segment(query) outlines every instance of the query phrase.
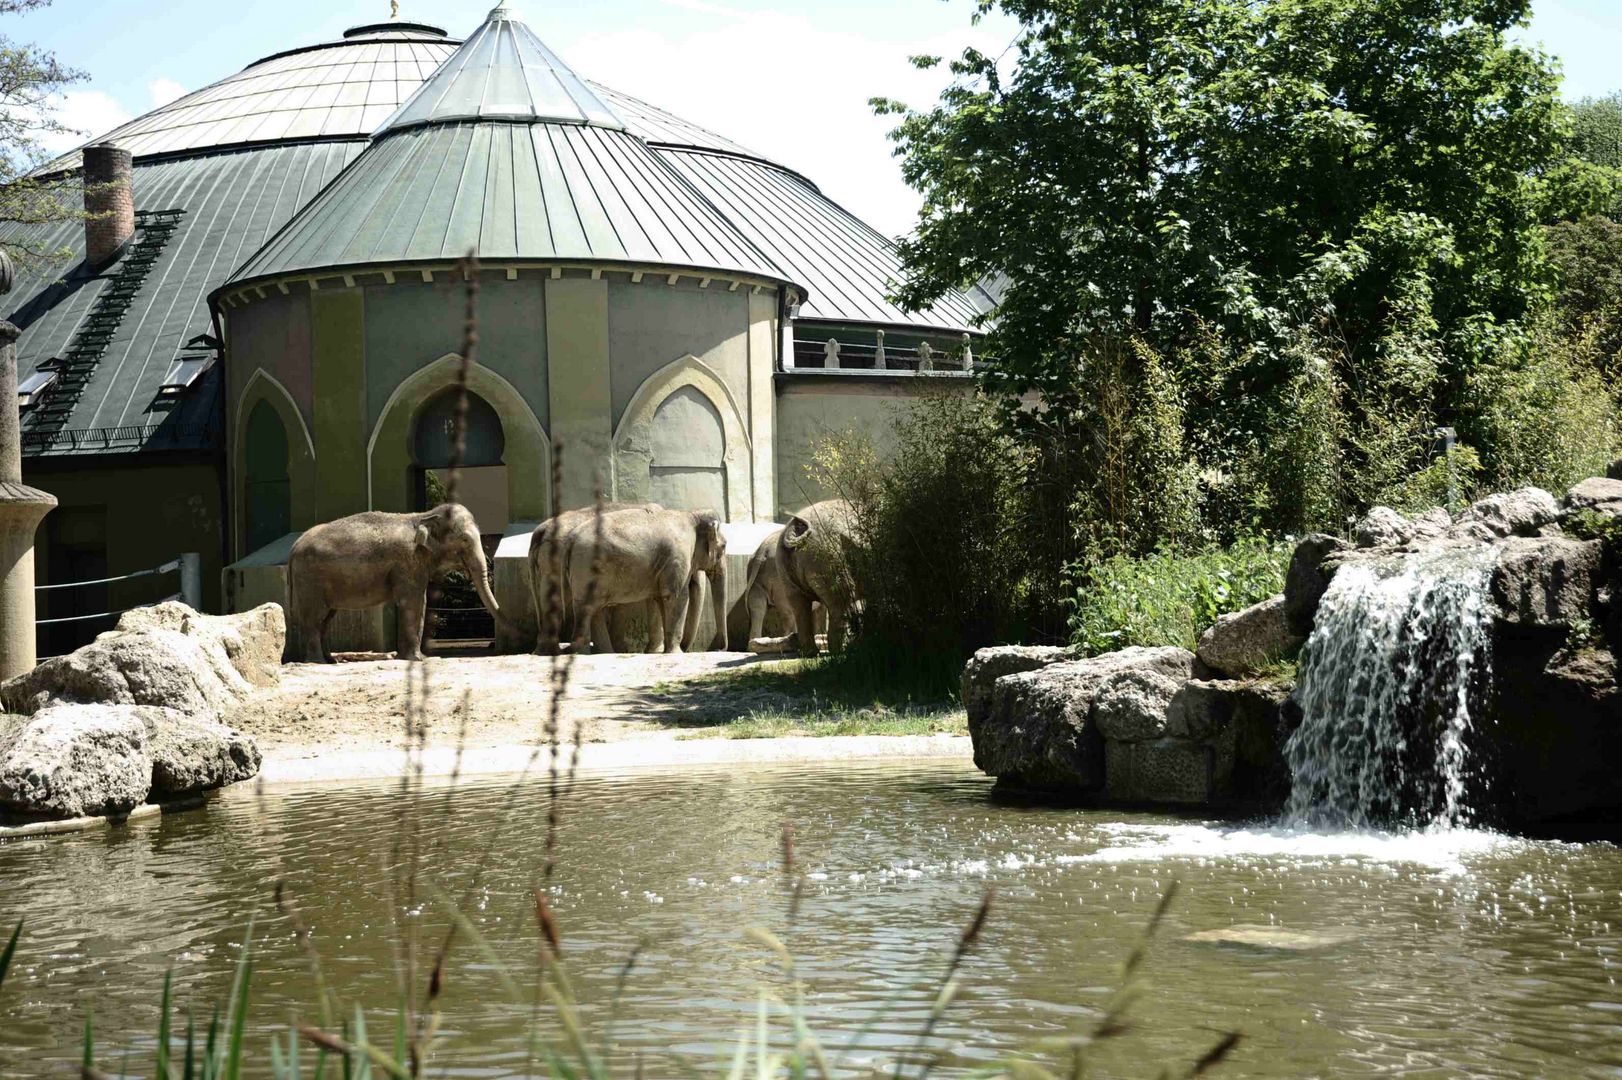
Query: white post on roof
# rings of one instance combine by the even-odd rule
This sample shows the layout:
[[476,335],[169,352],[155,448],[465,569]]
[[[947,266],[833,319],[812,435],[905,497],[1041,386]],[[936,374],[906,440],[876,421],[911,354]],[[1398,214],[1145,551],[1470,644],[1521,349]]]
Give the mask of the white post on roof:
[[824,348],[825,360],[825,369],[837,369],[841,368],[840,359],[840,345],[836,339],[831,338],[826,341]]
[[888,367],[885,350],[885,332],[881,329],[876,331],[876,344],[874,360],[874,367],[879,370],[884,370]]

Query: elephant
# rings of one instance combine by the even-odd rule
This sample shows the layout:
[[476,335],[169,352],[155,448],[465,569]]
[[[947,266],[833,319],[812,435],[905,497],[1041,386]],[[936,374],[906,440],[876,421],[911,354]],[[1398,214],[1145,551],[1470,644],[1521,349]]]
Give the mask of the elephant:
[[293,544],[288,563],[288,590],[293,622],[300,632],[306,661],[331,662],[324,637],[336,610],[363,610],[393,601],[397,612],[398,657],[409,660],[420,660],[429,582],[444,572],[459,569],[469,574],[484,607],[498,620],[504,618],[487,579],[487,566],[475,517],[463,506],[446,502],[421,513],[363,512],[312,527]]
[[[743,601],[749,614],[749,627],[747,641],[752,647],[756,641],[763,641],[765,620],[768,609],[773,608],[783,613],[784,618],[792,623],[792,608],[778,571],[775,553],[784,529],[778,528],[763,538],[749,562],[747,581]],[[772,646],[787,649],[798,648],[796,634],[791,631],[784,639],[775,639]],[[826,609],[819,603],[814,606],[818,632],[826,632]]]
[[[665,507],[652,503],[607,502],[590,507],[564,511],[541,523],[532,534],[528,559],[538,628],[536,654],[545,655],[557,651],[560,638],[571,633],[576,613],[576,602],[568,583],[568,570],[576,540],[583,535],[589,537],[594,535],[596,516],[634,511],[644,513],[662,511]],[[609,608],[600,608],[588,637],[598,644],[598,651],[615,651],[609,627]],[[650,651],[662,650],[662,627],[657,618],[650,618]],[[554,596],[551,579],[554,565],[564,571]],[[561,611],[551,611],[553,605],[561,606]],[[554,543],[562,550],[553,550]]]
[[779,535],[771,560],[795,627],[802,658],[819,655],[813,619],[813,603],[820,603],[826,610],[829,651],[841,651],[849,620],[860,609],[860,596],[846,566],[847,551],[854,545],[855,517],[851,504],[841,498],[814,503],[791,518]]
[[[725,648],[726,544],[719,517],[714,511],[644,510],[606,512],[588,529],[576,529],[566,569],[567,586],[577,607],[576,620],[590,627],[603,608],[652,601],[662,628],[665,653],[678,653],[694,642],[704,584],[709,582],[719,647]],[[532,560],[543,541],[532,540]]]

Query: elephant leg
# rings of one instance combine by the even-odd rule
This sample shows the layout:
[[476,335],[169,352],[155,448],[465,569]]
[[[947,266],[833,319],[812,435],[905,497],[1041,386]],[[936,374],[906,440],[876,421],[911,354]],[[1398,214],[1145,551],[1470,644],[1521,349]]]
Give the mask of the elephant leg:
[[826,635],[829,631],[829,618],[827,606],[819,603],[815,605],[815,611],[816,633]]
[[301,655],[304,662],[321,663],[330,659],[324,649],[324,628],[332,612],[323,603],[308,597],[298,597],[294,602],[293,618],[297,628],[300,641]]
[[577,635],[574,641],[574,650],[580,653],[590,653],[604,651],[605,643],[599,643],[594,646],[590,639],[590,631],[604,616],[604,608],[594,599],[589,607],[582,602],[577,609]]
[[689,579],[687,590],[686,610],[683,625],[681,644],[684,651],[691,651],[703,608],[703,594],[706,583],[696,574]]
[[421,647],[424,630],[426,610],[426,590],[407,587],[396,597],[397,623],[397,658],[414,661],[425,659]]
[[748,641],[752,641],[764,637],[764,621],[768,606],[768,598],[765,590],[757,587],[751,588],[746,599],[750,619]]
[[848,611],[843,603],[836,602],[831,604],[824,605],[826,617],[829,654],[840,653],[843,649],[847,625]]
[[336,615],[336,610],[328,610],[318,623],[317,638],[318,645],[317,650],[323,662],[332,663],[334,659],[330,647],[330,626]]
[[660,653],[664,651],[665,642],[663,608],[655,601],[649,601],[644,606],[644,614],[647,625],[648,643],[646,649],[647,653]]
[[591,634],[594,651],[601,652],[615,652],[619,651],[612,634],[608,609],[599,609],[591,625]]
[[686,589],[678,589],[673,594],[659,598],[661,620],[663,624],[665,650],[666,654],[675,654],[683,652],[682,639],[682,630],[686,619],[688,595]]
[[815,658],[818,654],[812,610],[812,597],[802,592],[794,592],[788,597],[801,655],[806,658]]

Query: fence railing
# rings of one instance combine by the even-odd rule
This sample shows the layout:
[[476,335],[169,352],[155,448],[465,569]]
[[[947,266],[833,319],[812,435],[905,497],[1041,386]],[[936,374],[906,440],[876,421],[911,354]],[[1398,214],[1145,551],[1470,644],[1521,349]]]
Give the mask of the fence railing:
[[160,599],[109,611],[56,617],[35,620],[37,626],[59,625],[114,617],[136,608],[147,607],[172,600],[180,600],[199,611],[202,606],[202,574],[200,553],[189,552],[159,566],[105,578],[34,586],[37,595],[62,590],[110,584],[125,581],[174,573],[178,575],[178,591]]
[[[917,347],[885,344],[882,348],[882,364],[879,345],[840,341],[837,356],[839,368],[858,370],[877,369],[918,372],[928,359],[928,369],[935,372],[972,370],[976,363],[971,352],[966,366],[963,349],[932,348],[927,352]],[[796,337],[793,352],[793,369],[800,370],[829,369],[827,342]]]

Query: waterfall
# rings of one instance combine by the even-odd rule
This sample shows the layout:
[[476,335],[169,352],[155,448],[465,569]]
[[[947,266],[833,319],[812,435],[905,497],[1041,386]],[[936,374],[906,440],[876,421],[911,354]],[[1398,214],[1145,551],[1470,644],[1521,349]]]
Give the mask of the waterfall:
[[1447,826],[1467,824],[1468,737],[1491,678],[1489,585],[1494,552],[1486,545],[1431,548],[1374,562],[1348,564],[1337,571],[1318,609],[1314,629],[1302,652],[1296,697],[1305,718],[1285,747],[1293,787],[1285,819],[1296,824],[1358,828],[1376,825]]

